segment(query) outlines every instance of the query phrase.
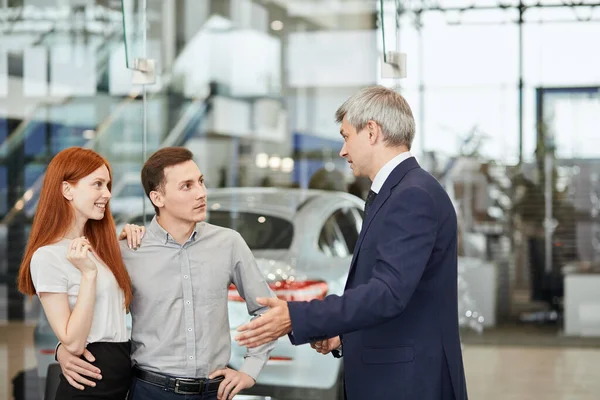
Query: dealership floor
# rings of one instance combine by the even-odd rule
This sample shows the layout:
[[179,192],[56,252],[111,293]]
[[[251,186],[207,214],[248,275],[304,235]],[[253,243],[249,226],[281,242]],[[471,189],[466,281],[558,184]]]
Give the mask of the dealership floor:
[[[566,346],[554,346],[536,347],[530,344],[522,346],[502,344],[476,344],[468,340],[464,348],[464,358],[469,394],[469,398],[476,400],[595,400],[599,398],[600,390],[600,348],[589,346],[572,347]],[[33,345],[33,324],[0,323],[0,399],[12,400],[12,379],[22,371],[34,371],[36,363]],[[32,393],[28,393],[26,399],[35,399]],[[239,400],[251,398],[239,396]]]

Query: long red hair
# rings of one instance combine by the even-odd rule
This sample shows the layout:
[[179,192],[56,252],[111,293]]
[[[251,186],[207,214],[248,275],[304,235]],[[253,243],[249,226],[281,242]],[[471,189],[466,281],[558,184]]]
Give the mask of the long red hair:
[[[111,180],[108,184],[108,190],[112,187],[112,173],[109,163],[99,154],[91,150],[78,147],[70,147],[58,153],[52,160],[47,168],[29,238],[19,272],[18,281],[18,291],[28,295],[36,294],[30,271],[30,262],[35,251],[40,247],[54,243],[62,239],[72,225],[75,217],[74,210],[62,193],[62,186],[64,181],[74,184],[102,166],[107,166]],[[116,228],[108,203],[104,217],[100,220],[88,220],[84,228],[84,234],[91,244],[94,250],[114,275],[119,286],[123,290],[125,298],[125,306],[129,305],[132,298],[131,282],[123,261],[116,233]]]

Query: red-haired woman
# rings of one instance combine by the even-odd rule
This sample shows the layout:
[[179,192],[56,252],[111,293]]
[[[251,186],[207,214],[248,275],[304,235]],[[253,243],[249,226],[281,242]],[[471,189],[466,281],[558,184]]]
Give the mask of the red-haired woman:
[[48,165],[29,239],[19,273],[19,290],[28,295],[38,295],[52,329],[64,346],[72,353],[81,355],[87,347],[95,357],[94,365],[102,370],[102,379],[94,380],[95,386],[81,391],[70,386],[63,374],[56,395],[56,399],[125,399],[130,383],[130,347],[126,323],[126,309],[132,298],[131,282],[122,259],[113,220],[108,203],[111,196],[111,171],[108,162],[94,151],[77,147],[72,147],[59,152]]

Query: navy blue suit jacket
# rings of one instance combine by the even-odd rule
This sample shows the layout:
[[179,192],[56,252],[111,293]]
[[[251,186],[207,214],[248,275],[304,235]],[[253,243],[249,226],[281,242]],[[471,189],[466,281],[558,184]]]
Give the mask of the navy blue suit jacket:
[[420,400],[467,399],[458,324],[457,279],[457,222],[455,210],[447,194],[435,178],[422,169],[414,158],[409,158],[398,165],[389,176],[372,204],[363,225],[355,250],[343,296],[329,295],[323,301],[289,302],[289,308],[292,324],[291,340],[296,345],[342,335],[346,395],[349,400],[395,399]]

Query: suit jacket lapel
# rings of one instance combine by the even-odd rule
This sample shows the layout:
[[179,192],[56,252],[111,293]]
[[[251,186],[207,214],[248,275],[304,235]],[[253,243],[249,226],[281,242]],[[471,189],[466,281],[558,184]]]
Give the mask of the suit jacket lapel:
[[362,243],[371,223],[377,214],[381,207],[387,200],[391,194],[394,187],[398,185],[398,184],[410,170],[420,167],[414,156],[400,163],[392,172],[387,179],[373,202],[369,208],[369,212],[363,223],[361,230],[355,249],[351,263],[348,280],[349,282],[350,275],[353,271]]

